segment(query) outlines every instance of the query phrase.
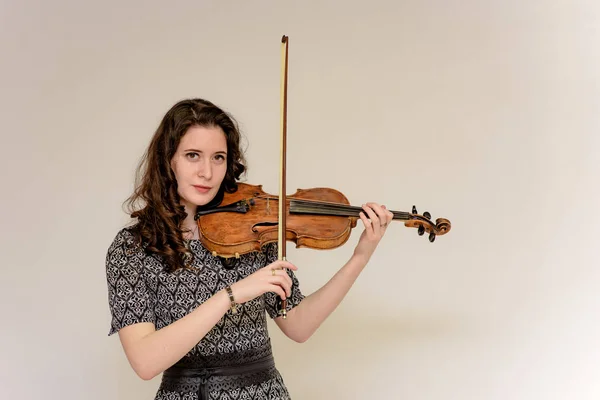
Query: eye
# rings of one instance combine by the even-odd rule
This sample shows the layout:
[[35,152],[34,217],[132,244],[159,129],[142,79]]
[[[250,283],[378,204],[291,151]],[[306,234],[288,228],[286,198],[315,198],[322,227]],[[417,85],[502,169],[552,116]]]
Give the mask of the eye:
[[193,160],[198,158],[198,153],[192,152],[188,153],[186,153],[186,157],[189,159]]
[[217,154],[215,157],[216,160],[220,161],[224,161],[226,159],[224,155],[222,154]]

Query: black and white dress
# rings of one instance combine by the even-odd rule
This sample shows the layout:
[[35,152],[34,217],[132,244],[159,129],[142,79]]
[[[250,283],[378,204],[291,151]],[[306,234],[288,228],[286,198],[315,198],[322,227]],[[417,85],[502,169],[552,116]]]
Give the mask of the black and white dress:
[[[106,267],[109,306],[112,318],[109,336],[126,326],[141,322],[152,322],[158,330],[185,316],[220,290],[242,279],[277,259],[277,243],[266,244],[262,252],[251,253],[240,256],[233,267],[225,268],[218,257],[214,257],[198,240],[191,240],[190,249],[195,254],[194,270],[181,269],[172,273],[166,272],[160,256],[149,254],[135,244],[129,227],[119,231],[107,252]],[[265,294],[238,307],[236,315],[228,311],[206,336],[179,361],[164,373],[155,400],[169,399],[204,400],[262,399],[282,400],[291,398],[274,363],[266,316],[273,318],[278,315],[276,293]],[[300,303],[304,297],[293,271],[288,271],[293,281],[292,294],[288,300],[288,311]]]

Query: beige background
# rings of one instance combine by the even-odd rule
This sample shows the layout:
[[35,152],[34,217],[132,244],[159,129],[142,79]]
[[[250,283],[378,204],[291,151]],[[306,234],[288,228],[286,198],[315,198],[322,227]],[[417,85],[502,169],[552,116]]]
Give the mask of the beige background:
[[[248,142],[249,180],[276,194],[279,142],[280,37],[290,35],[289,127],[288,188],[333,187],[343,191],[354,205],[376,200],[395,210],[409,211],[412,205],[453,222],[452,231],[432,244],[398,222],[389,230],[376,255],[340,308],[307,344],[294,344],[272,329],[276,361],[295,399],[360,399],[463,400],[600,399],[599,252],[596,245],[600,224],[599,206],[600,3],[593,1],[260,1],[205,1],[55,2],[3,0],[0,4],[0,119],[2,126],[0,166],[2,172],[0,397],[4,399],[152,399],[160,380],[139,380],[127,363],[117,337],[107,338],[109,323],[104,266],[107,247],[127,219],[120,206],[132,189],[133,170],[161,117],[175,101],[196,95],[216,102],[237,116]],[[326,253],[289,247],[289,258],[298,265],[302,288],[307,294],[324,284],[350,255],[360,233],[360,225],[346,246]]]

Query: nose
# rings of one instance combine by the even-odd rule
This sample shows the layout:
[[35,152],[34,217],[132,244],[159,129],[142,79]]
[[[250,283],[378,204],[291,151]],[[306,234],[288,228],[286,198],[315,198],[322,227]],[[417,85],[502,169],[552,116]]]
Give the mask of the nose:
[[207,157],[203,162],[199,163],[199,167],[198,174],[199,177],[203,177],[207,180],[210,180],[212,177],[212,166],[210,161]]

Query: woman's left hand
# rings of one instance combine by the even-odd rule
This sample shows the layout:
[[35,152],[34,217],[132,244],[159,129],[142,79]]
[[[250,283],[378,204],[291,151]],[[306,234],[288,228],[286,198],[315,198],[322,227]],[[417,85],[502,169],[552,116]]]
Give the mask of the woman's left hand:
[[370,202],[362,206],[364,211],[359,214],[365,228],[354,251],[354,255],[363,258],[365,262],[369,260],[386,231],[387,227],[393,218],[393,213],[388,210],[383,206]]

